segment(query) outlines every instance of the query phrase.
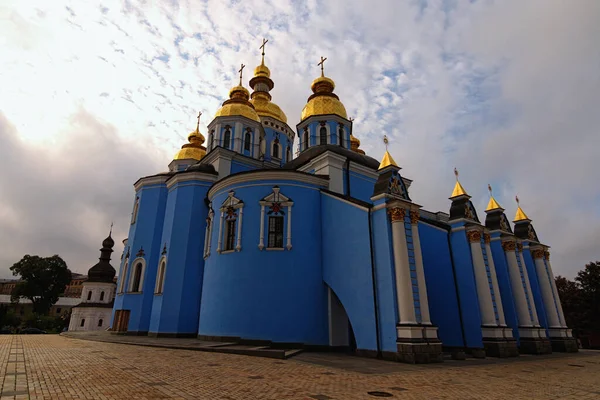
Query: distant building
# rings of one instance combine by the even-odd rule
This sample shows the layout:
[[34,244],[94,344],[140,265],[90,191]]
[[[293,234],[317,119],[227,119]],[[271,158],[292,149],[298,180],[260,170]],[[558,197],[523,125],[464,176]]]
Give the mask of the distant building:
[[73,307],[69,326],[69,331],[105,330],[110,326],[110,322],[116,289],[115,277],[116,273],[115,269],[110,265],[110,255],[113,251],[114,241],[110,234],[102,243],[101,255],[98,263],[88,270],[87,279],[81,283],[80,296],[79,303]]

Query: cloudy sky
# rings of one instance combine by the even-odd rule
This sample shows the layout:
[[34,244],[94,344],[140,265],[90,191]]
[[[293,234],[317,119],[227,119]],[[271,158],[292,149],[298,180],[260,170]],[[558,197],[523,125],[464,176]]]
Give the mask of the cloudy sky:
[[[78,1],[0,0],[0,243],[0,277],[9,277],[8,268],[25,254],[61,255],[73,271],[84,272],[97,261],[99,246],[114,219],[116,239],[126,238],[134,193],[132,184],[138,177],[163,171],[194,126],[197,110],[203,110],[202,131],[237,79],[237,70],[242,62],[252,68],[259,63],[261,38],[268,38],[266,59],[276,85],[272,96],[288,115],[289,124],[295,127],[318,69],[319,56],[327,56],[325,73],[337,82],[336,91],[355,120],[354,131],[367,154],[379,159],[383,152],[382,135],[390,137],[390,149],[405,176],[414,179],[410,196],[427,209],[447,211],[454,180],[452,169],[458,167],[462,184],[472,196],[481,218],[488,199],[487,184],[492,183],[496,197],[512,219],[516,208],[514,196],[518,194],[542,241],[552,247],[554,273],[571,277],[589,261],[600,259],[600,189],[597,156],[600,146],[600,0],[529,0],[311,0],[303,3],[284,0]],[[118,242],[115,259],[119,258],[123,246]]]

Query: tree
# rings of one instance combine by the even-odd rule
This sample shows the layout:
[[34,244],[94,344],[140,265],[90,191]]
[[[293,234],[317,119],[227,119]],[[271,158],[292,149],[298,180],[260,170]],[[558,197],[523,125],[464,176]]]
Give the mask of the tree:
[[43,315],[47,314],[51,306],[58,301],[59,295],[63,293],[66,287],[71,282],[71,272],[62,258],[57,255],[43,258],[38,256],[25,255],[21,260],[13,265],[10,269],[15,276],[20,275],[21,281],[16,285],[11,297],[12,301],[18,301],[19,298],[28,298],[33,304],[33,309],[36,314]]
[[591,262],[585,266],[585,269],[579,271],[575,279],[581,289],[581,295],[583,318],[583,324],[587,329],[596,330],[600,330],[600,261]]
[[583,309],[581,289],[579,284],[575,281],[572,281],[559,275],[555,277],[555,282],[561,302],[566,321],[567,326],[573,329],[576,335],[577,335],[582,328],[583,316]]

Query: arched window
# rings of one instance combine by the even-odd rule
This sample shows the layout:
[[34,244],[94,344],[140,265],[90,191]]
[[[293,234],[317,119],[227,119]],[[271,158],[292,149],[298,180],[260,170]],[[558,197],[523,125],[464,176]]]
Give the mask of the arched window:
[[292,154],[290,146],[287,147],[286,156],[286,162],[287,162],[291,161],[292,157]]
[[92,297],[92,292],[90,291],[88,291],[87,300],[90,301]]
[[103,319],[99,319],[98,323],[98,327],[102,327],[103,323]]
[[137,217],[139,206],[139,196],[137,196],[134,204],[134,208],[133,210],[131,224],[135,224]]
[[227,127],[224,133],[223,146],[225,148],[229,149],[230,145],[231,137],[231,132],[229,127]]
[[128,262],[128,257],[126,257],[125,261],[121,274],[119,285],[119,293],[123,293],[125,286],[125,282],[127,275],[129,263]]
[[246,151],[250,151],[251,147],[251,134],[249,131],[245,133],[244,146],[244,150]]
[[272,148],[272,158],[276,158],[279,159],[280,157],[280,145],[277,143],[273,143]]
[[105,300],[104,299],[105,292],[103,290],[100,294],[100,296],[99,300],[101,301]]
[[306,128],[304,129],[303,138],[303,143],[304,149],[307,149],[309,146],[309,138],[308,129]]
[[339,142],[340,146],[344,147],[344,129],[343,125],[340,125],[339,128]]
[[134,275],[133,276],[133,280],[131,288],[131,292],[138,292],[140,291],[141,281],[143,269],[143,264],[139,261],[135,266],[133,271]]
[[327,130],[325,126],[321,126],[319,133],[319,144],[322,145],[326,145],[327,143]]
[[225,251],[234,250],[235,242],[236,225],[236,221],[235,219],[231,219],[226,221],[225,236],[225,245],[224,249]]
[[80,326],[80,327],[84,327],[85,321],[85,319],[81,319]]
[[157,276],[156,286],[155,290],[155,294],[159,294],[163,293],[164,287],[164,281],[166,266],[166,259],[167,258],[163,257],[160,262],[158,271]]

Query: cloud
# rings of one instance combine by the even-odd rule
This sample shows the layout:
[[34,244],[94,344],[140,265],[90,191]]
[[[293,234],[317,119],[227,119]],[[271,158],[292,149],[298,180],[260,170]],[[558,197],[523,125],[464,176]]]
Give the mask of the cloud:
[[[316,65],[321,55],[328,57],[325,73],[336,81],[336,91],[354,120],[354,132],[369,155],[379,158],[383,152],[382,135],[390,136],[392,153],[407,177],[414,179],[410,196],[429,210],[448,210],[454,166],[460,169],[462,182],[478,207],[481,219],[487,200],[487,182],[493,184],[495,195],[511,218],[515,210],[514,195],[518,193],[542,240],[552,246],[554,272],[571,276],[588,261],[599,258],[600,193],[593,165],[599,142],[599,75],[600,59],[595,38],[600,37],[600,3],[592,2],[460,0],[362,1],[224,1],[220,0],[165,2],[22,2],[11,0],[0,5],[0,17],[9,23],[0,24],[2,69],[0,73],[0,108],[6,117],[1,131],[15,151],[1,161],[0,181],[26,183],[0,209],[0,227],[20,228],[7,239],[19,258],[25,250],[40,253],[60,250],[84,271],[96,256],[97,242],[112,217],[125,233],[131,205],[132,183],[141,175],[162,171],[194,126],[196,110],[203,110],[202,130],[236,81],[240,62],[251,68],[259,63],[261,37],[268,37],[266,60],[275,83],[273,98],[287,114],[293,128],[310,93],[310,83],[320,73]],[[87,156],[110,162],[108,175],[87,163]],[[40,209],[51,215],[54,230],[48,228]],[[60,193],[38,196],[42,188],[48,192],[60,187]]]

